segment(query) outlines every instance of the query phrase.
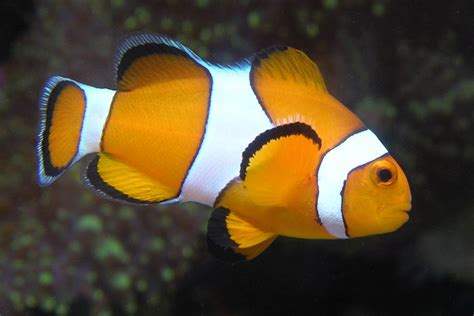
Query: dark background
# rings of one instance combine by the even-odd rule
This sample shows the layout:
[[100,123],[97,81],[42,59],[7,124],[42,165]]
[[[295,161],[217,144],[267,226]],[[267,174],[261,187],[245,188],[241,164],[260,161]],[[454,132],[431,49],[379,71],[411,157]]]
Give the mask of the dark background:
[[[259,315],[277,314],[360,315],[474,315],[474,203],[473,184],[474,140],[474,2],[469,0],[431,1],[357,0],[291,1],[181,1],[67,0],[15,1],[1,0],[0,5],[0,236],[0,315]],[[283,44],[302,49],[318,63],[331,93],[360,116],[387,146],[404,169],[411,183],[413,206],[410,222],[392,234],[345,241],[325,241],[278,238],[268,250],[253,261],[232,265],[215,260],[206,252],[205,227],[210,209],[194,204],[165,207],[134,208],[99,199],[80,184],[81,163],[48,188],[39,189],[36,180],[35,138],[38,120],[37,101],[42,84],[52,75],[63,75],[91,85],[113,88],[113,58],[115,49],[124,35],[136,31],[156,32],[177,39],[211,61],[225,63],[241,59],[267,46]]]

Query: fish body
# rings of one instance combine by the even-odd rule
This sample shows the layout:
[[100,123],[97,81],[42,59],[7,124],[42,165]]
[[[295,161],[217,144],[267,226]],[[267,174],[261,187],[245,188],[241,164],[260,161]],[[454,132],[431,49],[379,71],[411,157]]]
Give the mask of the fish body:
[[145,34],[130,37],[120,46],[116,60],[117,90],[95,88],[64,77],[52,77],[45,86],[40,101],[40,128],[37,147],[40,185],[49,185],[74,163],[85,155],[94,154],[84,173],[86,185],[107,198],[134,204],[164,204],[193,201],[214,207],[208,226],[208,242],[210,251],[225,260],[252,259],[267,248],[278,235],[303,238],[325,239],[357,237],[393,231],[407,221],[411,203],[410,189],[403,171],[379,140],[356,116],[329,94],[317,66],[301,51],[287,47],[276,47],[264,50],[239,64],[227,66],[214,65],[202,59],[180,43],[158,36]]

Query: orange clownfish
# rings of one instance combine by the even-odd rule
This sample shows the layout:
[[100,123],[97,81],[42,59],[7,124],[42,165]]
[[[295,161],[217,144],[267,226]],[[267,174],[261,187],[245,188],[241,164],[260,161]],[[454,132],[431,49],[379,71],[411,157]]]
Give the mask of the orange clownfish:
[[265,250],[278,235],[312,239],[341,239],[378,234],[394,231],[406,222],[411,205],[411,194],[405,174],[380,141],[356,116],[329,94],[318,67],[301,51],[288,47],[276,47],[264,50],[239,64],[224,66],[209,63],[178,42],[157,35],[143,34],[127,38],[119,48],[116,60],[116,90],[97,88],[58,76],[50,78],[43,90],[40,101],[40,125],[37,148],[40,186],[49,185],[75,162],[85,155],[94,154],[84,173],[85,184],[105,197],[133,204],[163,204],[194,201],[214,207],[208,225],[207,238],[210,251],[218,257],[229,260],[252,259]]

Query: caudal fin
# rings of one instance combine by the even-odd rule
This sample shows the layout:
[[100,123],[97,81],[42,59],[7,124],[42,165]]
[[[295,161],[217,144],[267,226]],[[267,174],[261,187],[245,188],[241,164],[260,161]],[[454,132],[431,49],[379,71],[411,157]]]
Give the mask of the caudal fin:
[[47,82],[42,91],[39,105],[40,115],[40,124],[37,145],[38,167],[38,173],[39,185],[44,186],[49,185],[76,161],[80,158],[79,151],[79,146],[86,107],[86,95],[82,88],[75,82],[66,78],[56,76],[50,78]]

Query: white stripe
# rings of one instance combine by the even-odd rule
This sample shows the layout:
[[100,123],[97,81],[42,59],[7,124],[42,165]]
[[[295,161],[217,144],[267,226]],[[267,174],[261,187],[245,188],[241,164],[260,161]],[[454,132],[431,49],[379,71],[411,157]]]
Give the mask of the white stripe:
[[319,193],[318,196],[317,209],[322,223],[328,232],[332,235],[338,238],[348,238],[345,231],[342,210],[342,190],[348,175],[353,169],[372,161],[382,156],[387,153],[386,149],[376,136],[370,130],[366,130],[351,136],[342,143],[327,153],[322,160],[317,176]]
[[223,68],[215,66],[208,66],[213,79],[213,83],[209,116],[202,145],[193,165],[190,170],[182,188],[182,196],[184,201],[197,201],[212,206],[218,194],[228,182],[239,175],[240,165],[242,158],[242,153],[250,142],[258,135],[264,131],[273,127],[257,100],[251,88],[249,81],[250,65],[244,64],[239,67],[232,68]]
[[97,88],[76,82],[84,91],[86,98],[86,106],[79,147],[79,152],[75,160],[79,159],[85,155],[90,153],[99,152],[103,129],[108,116],[112,100],[115,94],[115,90]]

